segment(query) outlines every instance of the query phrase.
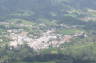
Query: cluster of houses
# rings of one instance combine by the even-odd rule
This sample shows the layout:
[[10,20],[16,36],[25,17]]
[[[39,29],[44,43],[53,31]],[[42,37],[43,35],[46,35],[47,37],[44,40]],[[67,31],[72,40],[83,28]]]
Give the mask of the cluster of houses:
[[[43,36],[41,36],[37,38],[28,37],[30,36],[28,31],[24,31],[24,29],[9,29],[7,30],[8,36],[8,37],[10,40],[9,45],[15,48],[19,46],[17,45],[23,45],[25,43],[29,46],[35,50],[45,49],[51,47],[59,47],[60,45],[65,43],[66,42],[71,42],[73,38],[77,37],[82,38],[83,38],[87,37],[86,33],[82,32],[73,34],[74,35],[63,35],[63,36],[59,34],[54,33],[56,32],[55,29],[51,29],[46,31],[41,34]],[[1,22],[0,24],[9,25],[10,23],[5,22]],[[60,25],[67,28],[69,28],[69,27],[65,25]],[[32,27],[30,24],[29,26],[25,25],[28,27],[30,27],[28,26]],[[18,24],[21,26],[26,26],[24,25],[22,25]],[[0,41],[2,41],[1,38]]]
[[62,36],[58,34],[53,33],[56,31],[54,30],[49,30],[44,33],[42,33],[42,36],[36,39],[35,39],[28,37],[28,32],[24,32],[26,31],[20,29],[18,34],[16,30],[7,30],[7,31],[9,34],[9,36],[11,40],[9,44],[11,46],[16,48],[17,47],[19,46],[17,45],[23,45],[25,43],[29,46],[35,50],[45,49],[51,47],[49,46],[54,47],[59,47],[60,45],[65,43],[66,42],[71,42],[71,41],[74,37],[78,37],[83,38],[88,36],[83,32],[74,34],[75,35],[66,35]]

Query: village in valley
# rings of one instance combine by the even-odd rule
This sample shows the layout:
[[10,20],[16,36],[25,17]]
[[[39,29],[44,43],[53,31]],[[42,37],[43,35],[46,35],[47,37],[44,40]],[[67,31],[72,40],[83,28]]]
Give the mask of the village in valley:
[[0,63],[96,63],[96,0],[0,0]]
[[[2,26],[6,28],[7,29],[3,32],[2,33],[2,34],[4,33],[6,35],[3,35],[7,40],[7,42],[10,47],[14,47],[15,48],[19,46],[20,45],[27,44],[27,45],[35,50],[47,49],[47,48],[51,47],[55,48],[53,47],[61,47],[62,44],[72,42],[72,40],[75,40],[77,38],[85,38],[89,36],[83,31],[77,31],[77,33],[75,29],[74,31],[72,28],[76,29],[76,26],[69,26],[61,24],[59,25],[55,25],[61,27],[63,29],[65,29],[66,33],[64,34],[62,34],[58,33],[62,31],[62,30],[59,30],[55,28],[45,29],[47,30],[42,29],[42,30],[40,29],[48,26],[45,24],[39,24],[38,27],[35,23],[35,26],[31,24],[25,24],[21,23],[17,24],[13,22],[9,23],[11,22],[0,22],[0,25],[4,25]],[[37,30],[32,33],[30,31],[31,29],[31,31],[35,30]],[[0,40],[2,44],[3,40],[3,39],[2,38]],[[71,30],[66,31],[67,29],[71,29],[73,30],[71,31]],[[25,30],[28,28],[30,28],[30,30]],[[4,42],[3,45],[0,47],[4,46]],[[1,38],[3,36],[1,34]],[[13,29],[12,27],[13,24]],[[68,32],[70,31],[72,32]]]

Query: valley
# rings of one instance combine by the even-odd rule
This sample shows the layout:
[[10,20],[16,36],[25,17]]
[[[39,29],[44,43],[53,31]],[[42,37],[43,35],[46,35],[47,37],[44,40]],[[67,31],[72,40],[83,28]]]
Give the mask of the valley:
[[94,0],[0,0],[0,63],[96,63],[96,1]]

